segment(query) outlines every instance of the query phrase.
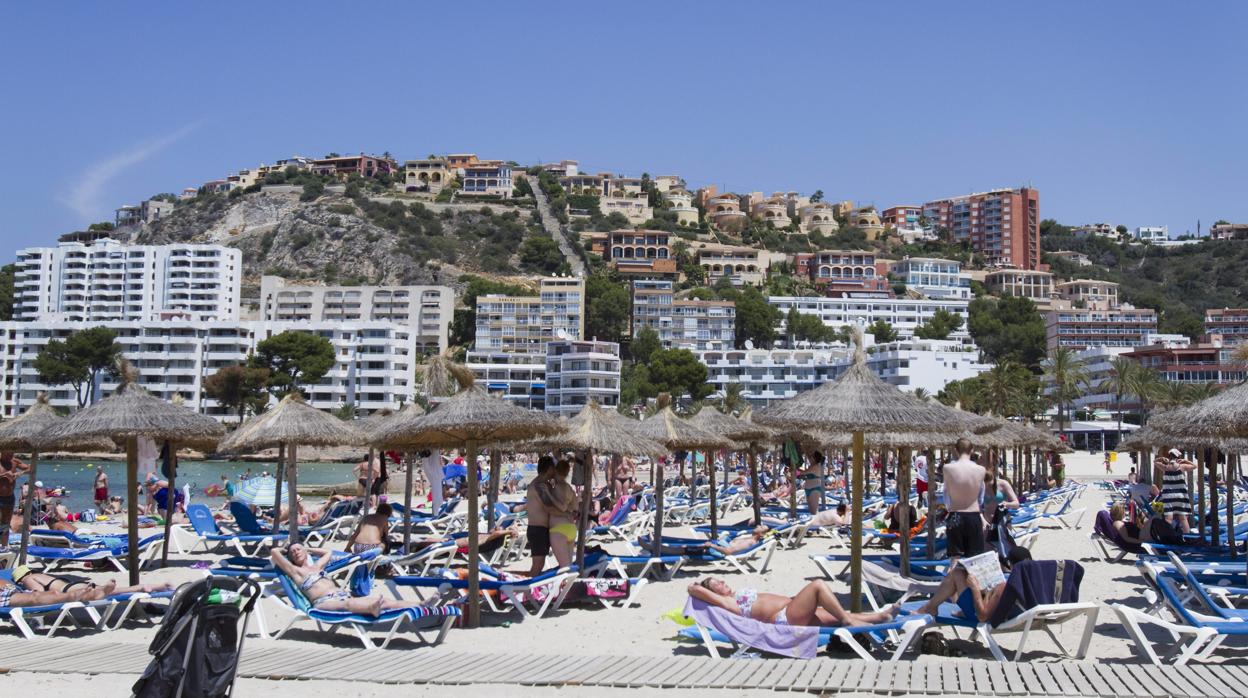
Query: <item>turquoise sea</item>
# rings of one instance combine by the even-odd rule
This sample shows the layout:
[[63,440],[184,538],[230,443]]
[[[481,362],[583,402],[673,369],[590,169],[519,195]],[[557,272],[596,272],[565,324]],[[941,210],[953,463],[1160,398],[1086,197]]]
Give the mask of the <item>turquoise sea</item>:
[[[93,507],[93,485],[96,466],[103,467],[110,480],[110,494],[124,496],[126,466],[124,461],[39,460],[37,476],[45,488],[62,487],[69,491],[62,499],[70,511],[80,511]],[[192,499],[205,497],[203,489],[213,484],[220,485],[223,474],[238,482],[249,470],[253,476],[266,471],[274,473],[273,463],[214,461],[201,462],[184,460],[179,463],[176,485],[179,489],[185,484],[191,484]],[[351,463],[299,463],[298,484],[330,485],[344,483],[353,479]],[[23,475],[18,480],[18,488],[27,480]],[[143,478],[144,473],[140,470],[139,477]]]

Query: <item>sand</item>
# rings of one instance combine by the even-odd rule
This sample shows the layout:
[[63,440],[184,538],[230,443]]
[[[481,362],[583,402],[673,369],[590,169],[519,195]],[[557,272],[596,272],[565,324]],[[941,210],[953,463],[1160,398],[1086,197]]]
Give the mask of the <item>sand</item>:
[[[568,608],[545,619],[520,622],[486,615],[486,627],[471,631],[453,630],[442,645],[447,650],[512,654],[528,650],[576,655],[697,656],[704,652],[698,644],[674,639],[678,626],[660,616],[685,604],[687,586],[703,576],[694,568],[688,567],[674,582],[652,583],[642,591],[640,608],[619,610]],[[1077,530],[1067,530],[1047,523],[1031,551],[1039,559],[1065,558],[1080,561],[1085,569],[1081,600],[1143,607],[1142,581],[1132,563],[1105,563],[1088,535],[1092,518],[1107,499],[1107,492],[1090,485],[1075,506],[1086,507]],[[827,539],[813,538],[796,550],[778,549],[767,574],[717,574],[735,589],[747,586],[778,593],[793,593],[820,574],[808,556],[827,551]],[[41,687],[106,687],[102,694],[113,695],[135,677],[43,676],[21,672],[0,677],[2,689]],[[1112,611],[1102,609],[1088,659],[1101,662],[1138,662]],[[274,682],[247,680],[240,685],[240,695],[251,695],[263,690],[272,695],[328,696],[344,687],[326,681]],[[1085,482],[1105,477],[1100,454],[1072,454],[1066,457],[1068,477]],[[304,646],[313,641],[348,648],[358,647],[358,642],[347,635],[325,636],[310,630],[293,631],[274,644]],[[1038,632],[1029,639],[1025,660],[1054,661],[1062,658],[1048,638]],[[144,581],[185,581],[201,573],[182,560],[179,567],[144,574]],[[424,688],[350,685],[351,692],[362,695],[425,695]],[[147,644],[153,632],[152,628],[124,628],[109,635],[111,641]],[[941,630],[955,647],[976,658],[991,658],[982,643],[956,638],[950,629]],[[1243,661],[1248,655],[1244,642],[1232,640],[1225,645],[1216,658]],[[523,689],[508,686],[505,695],[563,695],[575,692],[570,689]],[[1080,627],[1060,629],[1057,634],[1067,646],[1077,646]],[[457,695],[500,695],[488,687],[455,687]],[[1131,464],[1125,459],[1117,464],[1115,476],[1124,477]],[[612,691],[579,689],[577,695],[612,695]],[[1011,652],[1018,639],[1007,635],[1002,644]],[[389,652],[412,646],[396,639]],[[833,589],[845,593],[846,582],[834,581]],[[625,552],[621,544],[609,544],[609,551]],[[736,513],[727,522],[743,519],[746,513]],[[251,649],[267,641],[248,640]],[[917,661],[937,661],[941,658],[919,657]],[[671,535],[693,534],[677,528]],[[528,565],[513,562],[512,569]],[[192,561],[212,559],[201,555]],[[96,573],[97,579],[113,576]],[[722,695],[714,690],[705,695]]]

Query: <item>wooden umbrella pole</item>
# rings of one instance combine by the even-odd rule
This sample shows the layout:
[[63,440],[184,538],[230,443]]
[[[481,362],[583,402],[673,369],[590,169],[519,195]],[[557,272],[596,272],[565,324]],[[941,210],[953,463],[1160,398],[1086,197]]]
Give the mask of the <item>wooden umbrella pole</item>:
[[860,613],[862,604],[862,560],[864,457],[864,432],[856,431],[852,434],[853,461],[851,537],[851,611]]
[[749,464],[751,487],[752,507],[754,515],[754,523],[756,526],[761,524],[761,496],[759,480],[759,472],[757,460],[757,445],[751,442],[749,452]]
[[1228,489],[1227,504],[1226,527],[1228,534],[1228,542],[1230,545],[1230,554],[1233,560],[1236,556],[1236,550],[1237,546],[1234,534],[1235,530],[1234,521],[1234,484],[1235,480],[1232,476],[1231,466],[1232,462],[1232,455],[1228,452],[1225,456],[1226,465],[1225,470],[1225,479]]
[[467,480],[468,485],[468,612],[464,627],[473,628],[478,627],[480,615],[479,570],[479,513],[478,496],[479,484],[475,469],[478,443],[473,438],[466,441],[466,462],[468,466]]
[[273,506],[273,518],[272,531],[275,535],[280,533],[281,488],[283,482],[283,478],[286,460],[286,447],[284,443],[279,445],[278,450],[278,458],[275,467],[275,490]]
[[407,464],[405,475],[403,526],[403,550],[404,554],[408,553],[410,544],[411,534],[411,521],[412,499],[414,472],[416,465],[415,460],[412,453],[409,452],[404,455]]
[[163,537],[165,542],[162,547],[161,562],[162,569],[167,566],[172,519],[176,510],[176,477],[177,471],[176,444],[172,441],[167,441],[165,446],[167,450],[170,467],[166,503],[166,512]]
[[493,531],[497,516],[495,511],[499,496],[499,489],[501,477],[501,451],[496,445],[490,448],[490,469],[489,490],[487,498],[488,508],[488,530]]
[[287,515],[289,527],[288,541],[293,544],[299,542],[297,478],[297,445],[291,442],[288,447],[287,479],[288,483],[288,508]]
[[706,450],[705,454],[709,484],[709,510],[711,533],[712,539],[717,539],[717,528],[718,524],[717,509],[717,499],[715,469],[715,465],[712,451]]
[[798,463],[790,463],[788,468],[785,471],[789,486],[789,513],[790,521],[795,521],[797,516],[796,512],[797,504],[797,498],[796,494],[797,482]]
[[38,450],[31,452],[31,459],[30,468],[27,479],[28,483],[24,506],[24,525],[21,537],[19,553],[19,565],[25,565],[27,560],[27,551],[30,533],[33,523],[33,510],[35,487],[37,481]]
[[928,490],[926,494],[927,513],[926,559],[931,560],[935,558],[936,519],[935,499],[937,465],[934,449],[928,448],[925,452],[927,463]]
[[663,496],[664,488],[663,466],[658,462],[662,459],[652,459],[652,473],[658,470],[660,475],[656,478],[651,477],[654,484],[655,516],[653,531],[652,556],[661,557],[663,520],[664,513],[663,508]]
[[900,552],[901,574],[909,577],[910,544],[909,531],[912,523],[909,519],[909,502],[910,463],[911,451],[910,447],[902,447],[898,453],[898,474],[897,481],[898,503],[897,517]]
[[1206,516],[1206,500],[1204,482],[1206,477],[1207,465],[1206,454],[1208,453],[1203,449],[1198,449],[1196,453],[1197,468],[1195,485],[1198,496],[1197,519],[1199,539],[1202,544],[1207,541],[1206,534],[1205,520]]
[[129,586],[135,586],[139,585],[138,522],[138,452],[137,437],[131,436],[126,438],[127,501],[128,527],[128,545],[127,560]]
[[593,463],[594,453],[591,448],[584,455],[584,462],[582,466],[582,475],[583,485],[578,518],[578,532],[575,563],[581,576],[586,576],[584,561],[586,539],[589,528],[589,511],[592,494]]
[[370,447],[367,456],[365,485],[363,494],[362,515],[367,516],[370,509],[371,492],[373,488],[374,477],[373,470],[373,462],[375,455],[374,447]]
[[1210,523],[1210,539],[1215,546],[1221,543],[1219,534],[1220,522],[1217,515],[1218,505],[1217,481],[1218,471],[1217,463],[1218,459],[1218,450],[1214,448],[1205,450],[1208,461],[1208,475]]

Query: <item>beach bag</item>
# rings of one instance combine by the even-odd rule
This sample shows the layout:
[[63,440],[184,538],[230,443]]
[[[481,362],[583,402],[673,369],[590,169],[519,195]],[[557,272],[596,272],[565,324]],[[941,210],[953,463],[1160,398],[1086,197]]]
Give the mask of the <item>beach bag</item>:
[[1151,537],[1153,540],[1166,545],[1184,545],[1186,541],[1183,537],[1174,527],[1174,526],[1161,517],[1154,517],[1148,524]]

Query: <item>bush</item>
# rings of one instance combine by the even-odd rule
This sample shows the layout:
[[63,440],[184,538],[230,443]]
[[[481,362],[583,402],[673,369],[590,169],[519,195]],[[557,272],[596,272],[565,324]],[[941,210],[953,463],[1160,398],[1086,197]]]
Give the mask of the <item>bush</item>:
[[320,197],[324,191],[324,184],[319,181],[312,181],[303,185],[303,191],[300,197],[300,201],[307,202],[312,201]]

